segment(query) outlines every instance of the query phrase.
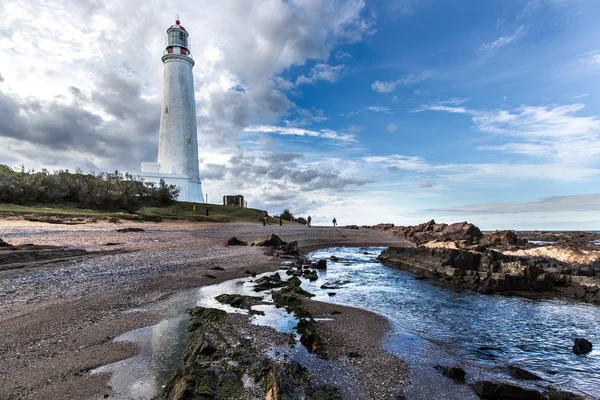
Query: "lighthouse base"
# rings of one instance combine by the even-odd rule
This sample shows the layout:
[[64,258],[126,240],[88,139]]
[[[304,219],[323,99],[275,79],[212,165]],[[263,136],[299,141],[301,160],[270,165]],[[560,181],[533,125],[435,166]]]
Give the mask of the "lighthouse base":
[[160,183],[161,178],[167,185],[174,185],[181,189],[177,199],[179,201],[191,202],[198,203],[205,203],[204,199],[201,182],[192,180],[186,174],[171,174],[158,172],[157,163],[142,163],[142,172],[139,176],[146,181]]

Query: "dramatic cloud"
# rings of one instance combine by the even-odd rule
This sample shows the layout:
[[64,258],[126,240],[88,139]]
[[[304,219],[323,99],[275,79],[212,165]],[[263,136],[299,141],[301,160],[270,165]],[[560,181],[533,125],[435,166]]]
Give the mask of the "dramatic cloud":
[[482,44],[479,48],[479,51],[484,52],[492,51],[497,50],[510,44],[522,38],[526,33],[525,27],[526,26],[522,25],[514,32],[512,34],[500,37],[492,42]]
[[600,211],[600,194],[558,196],[545,198],[539,201],[523,203],[478,204],[442,209],[430,209],[425,211],[440,213],[465,214],[493,214],[516,213],[532,213],[567,212],[572,211],[579,212]]
[[386,126],[385,130],[389,132],[394,132],[398,129],[397,125],[393,124],[390,124]]

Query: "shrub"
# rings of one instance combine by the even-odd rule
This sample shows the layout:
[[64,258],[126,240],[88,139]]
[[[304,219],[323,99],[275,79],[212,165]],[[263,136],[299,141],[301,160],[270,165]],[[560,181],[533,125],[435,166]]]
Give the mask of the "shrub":
[[6,165],[0,165],[0,202],[23,205],[34,204],[73,204],[81,208],[102,209],[122,209],[131,213],[143,206],[163,206],[173,204],[178,196],[180,189],[173,185],[166,185],[162,179],[158,185],[152,182],[145,182],[140,178],[127,173],[123,174],[117,170],[113,173],[83,174],[78,171],[74,173],[64,170],[55,171],[51,173],[45,169],[39,172],[27,171],[16,172]]

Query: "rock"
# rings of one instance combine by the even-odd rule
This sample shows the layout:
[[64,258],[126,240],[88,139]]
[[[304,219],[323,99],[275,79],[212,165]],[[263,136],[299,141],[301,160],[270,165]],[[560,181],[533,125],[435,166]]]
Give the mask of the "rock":
[[330,296],[331,297],[336,295],[336,292],[328,292],[328,296]]
[[332,261],[335,262],[339,261],[339,258],[333,255],[330,257],[331,262]]
[[297,241],[294,241],[283,245],[278,248],[278,253],[287,255],[292,256],[296,256],[300,255],[300,252],[298,248]]
[[280,239],[277,235],[271,234],[270,235],[257,239],[251,243],[251,246],[268,247],[279,247],[284,245],[285,243],[284,241]]
[[361,253],[364,255],[368,255],[371,253],[364,251],[366,252]]
[[546,394],[548,400],[586,400],[585,397],[581,396],[568,392],[559,390],[555,388],[551,387],[549,387],[546,392],[545,394]]
[[122,228],[115,231],[123,233],[134,232],[144,232],[145,230],[141,228]]
[[359,230],[359,227],[356,225],[346,225],[348,226],[344,226],[343,229],[358,230]]
[[231,305],[232,307],[249,310],[253,306],[260,303],[263,299],[263,296],[248,296],[236,294],[222,294],[214,298],[221,303]]
[[233,237],[229,239],[226,244],[230,246],[246,246],[248,243],[244,241],[237,239],[237,237]]
[[464,382],[466,374],[466,373],[462,368],[458,367],[451,367],[445,366],[437,365],[433,368],[440,370],[442,374],[456,381],[459,381]]
[[528,389],[502,382],[479,381],[471,384],[472,387],[479,396],[483,399],[498,399],[509,400],[513,399],[534,400],[541,400],[544,398],[541,392],[536,390]]
[[327,267],[327,261],[323,259],[322,259],[318,261],[314,266],[315,269],[325,270]]
[[465,222],[454,223],[450,225],[442,224],[436,224],[434,220],[415,226],[389,228],[393,234],[414,243],[419,244],[435,240],[444,241],[456,241],[460,240],[468,242],[473,242],[478,240],[483,237],[483,233],[475,225]]
[[514,231],[506,230],[497,231],[490,233],[484,235],[484,240],[487,244],[496,246],[501,245],[505,246],[522,245],[526,244],[527,240],[520,238]]
[[521,380],[541,380],[542,378],[537,375],[519,367],[509,365],[507,369],[509,373],[513,378]]
[[107,246],[114,246],[123,244],[124,243],[112,242],[108,242],[104,245]]
[[574,353],[578,355],[585,354],[591,352],[593,347],[592,343],[585,339],[581,338],[577,338],[574,340],[573,351]]
[[267,276],[263,277],[256,280],[255,283],[254,291],[263,291],[275,288],[283,287],[287,285],[289,281],[283,281],[278,273],[273,274],[275,275]]

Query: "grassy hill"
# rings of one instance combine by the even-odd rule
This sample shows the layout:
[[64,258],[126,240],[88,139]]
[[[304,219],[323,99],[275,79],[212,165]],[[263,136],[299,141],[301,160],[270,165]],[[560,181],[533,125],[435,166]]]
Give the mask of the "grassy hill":
[[[209,204],[198,204],[183,202],[177,202],[173,205],[161,207],[143,207],[131,214],[121,210],[98,210],[84,209],[69,205],[62,204],[52,205],[47,204],[28,206],[9,204],[0,204],[0,218],[11,217],[21,217],[29,220],[49,222],[58,222],[65,221],[78,222],[104,220],[115,222],[122,220],[147,221],[176,220],[182,220],[204,222],[235,222],[262,223],[262,219],[265,212],[257,209]],[[279,220],[268,216],[267,224],[278,224]],[[284,221],[284,224],[296,224],[296,222]],[[205,213],[208,208],[208,217]]]

